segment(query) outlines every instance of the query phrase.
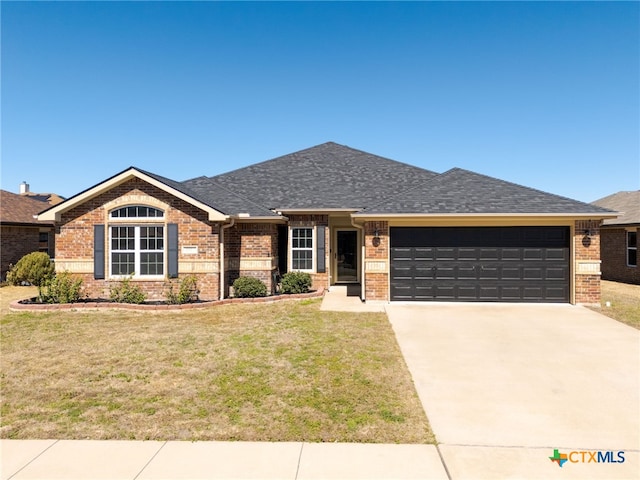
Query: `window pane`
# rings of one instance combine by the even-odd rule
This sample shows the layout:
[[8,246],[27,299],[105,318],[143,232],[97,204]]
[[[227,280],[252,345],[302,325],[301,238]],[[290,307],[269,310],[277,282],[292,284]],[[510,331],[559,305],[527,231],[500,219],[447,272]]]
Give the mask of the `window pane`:
[[113,250],[134,250],[135,246],[135,227],[112,227],[112,237],[111,246]]
[[140,265],[141,275],[163,275],[163,253],[141,253],[141,267]]
[[627,243],[628,247],[637,247],[637,232],[627,232]]
[[130,275],[135,273],[135,265],[134,261],[135,255],[132,253],[112,253],[112,275]]
[[637,266],[637,250],[635,249],[628,249],[627,252],[627,264],[630,266]]
[[312,251],[308,250],[293,250],[292,253],[292,270],[312,270]]
[[141,227],[140,240],[140,249],[144,251],[145,250],[163,250],[163,227]]

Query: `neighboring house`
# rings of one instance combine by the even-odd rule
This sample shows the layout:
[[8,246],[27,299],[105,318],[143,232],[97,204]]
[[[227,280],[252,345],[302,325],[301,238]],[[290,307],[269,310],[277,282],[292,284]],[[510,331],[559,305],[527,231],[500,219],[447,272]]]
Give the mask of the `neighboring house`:
[[201,299],[217,299],[229,295],[229,287],[238,276],[258,277],[274,293],[278,275],[291,270],[310,272],[316,288],[342,283],[360,283],[363,301],[403,301],[407,300],[593,303],[600,300],[600,270],[599,227],[603,219],[615,217],[615,212],[457,168],[440,174],[333,143],[327,143],[220,175],[177,181],[131,167],[43,212],[38,218],[56,223],[56,268],[82,275],[91,296],[108,296],[109,283],[130,276],[153,298],[163,298],[167,278],[197,275]]
[[640,284],[640,268],[638,264],[638,240],[640,236],[640,190],[636,191],[622,191],[593,202],[594,205],[619,211],[621,215],[617,218],[605,220],[601,228],[602,279],[636,284]]
[[0,276],[4,280],[8,271],[22,256],[35,251],[43,251],[52,256],[54,252],[54,225],[52,221],[37,220],[37,214],[50,206],[49,203],[28,196],[15,194],[4,190],[0,190]]

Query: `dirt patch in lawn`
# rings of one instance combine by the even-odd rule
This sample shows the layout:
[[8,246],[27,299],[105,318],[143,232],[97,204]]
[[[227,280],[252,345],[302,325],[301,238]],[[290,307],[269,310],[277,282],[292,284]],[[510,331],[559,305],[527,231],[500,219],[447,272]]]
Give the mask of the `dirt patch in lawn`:
[[5,302],[16,295],[10,286],[2,289],[0,437],[11,438],[297,441],[408,443],[429,443],[435,441],[385,314],[320,312],[320,299],[261,305],[228,305],[202,310],[153,313],[117,311],[8,312]]
[[619,321],[640,330],[640,285],[636,285],[607,281],[602,281],[601,307],[594,310]]

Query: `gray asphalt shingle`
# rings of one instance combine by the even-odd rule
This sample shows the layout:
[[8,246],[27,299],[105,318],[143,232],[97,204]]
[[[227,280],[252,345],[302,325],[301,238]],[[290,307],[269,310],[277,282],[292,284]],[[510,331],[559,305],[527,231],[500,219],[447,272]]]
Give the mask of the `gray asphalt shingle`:
[[144,172],[229,216],[247,212],[252,216],[278,216],[275,211],[344,209],[370,214],[601,214],[611,213],[607,209],[501,180],[462,169],[455,168],[441,174],[330,142],[212,177],[199,177],[182,182],[178,182]]
[[397,195],[389,201],[366,208],[363,213],[378,214],[409,214],[413,213],[450,214],[530,214],[534,213],[561,214],[610,213],[607,209],[498,179],[459,168],[454,168],[436,177],[431,181]]
[[317,146],[213,177],[211,179],[238,194],[270,209],[284,210],[299,209],[360,209],[427,181],[438,175],[433,172],[331,142]]

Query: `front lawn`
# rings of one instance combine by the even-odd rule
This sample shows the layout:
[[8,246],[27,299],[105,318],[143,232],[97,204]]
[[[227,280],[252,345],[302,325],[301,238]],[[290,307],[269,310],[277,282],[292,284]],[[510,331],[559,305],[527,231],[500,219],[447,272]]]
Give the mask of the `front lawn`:
[[25,287],[2,287],[2,302],[0,378],[1,403],[0,438],[298,441],[407,443],[434,443],[434,438],[385,314],[364,314],[320,312],[320,299],[257,305],[231,305],[173,313],[112,311],[27,313],[8,313],[8,299],[30,297]]
[[[601,308],[593,309],[603,314],[640,330],[640,285],[635,285],[609,281],[601,281],[602,292],[601,299]],[[609,301],[609,306],[606,305]]]

